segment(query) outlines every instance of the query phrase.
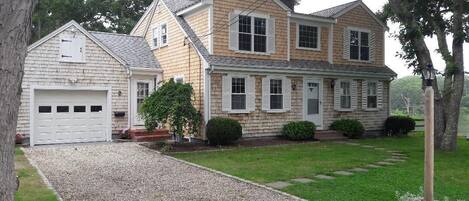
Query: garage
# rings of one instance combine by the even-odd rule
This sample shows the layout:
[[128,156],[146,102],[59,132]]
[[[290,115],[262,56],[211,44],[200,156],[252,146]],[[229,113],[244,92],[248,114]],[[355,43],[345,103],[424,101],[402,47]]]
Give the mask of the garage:
[[32,127],[33,131],[32,142],[37,145],[51,144],[106,141],[109,139],[108,122],[110,115],[108,115],[108,96],[107,91],[91,90],[34,90],[33,95],[34,105],[31,109],[33,114],[33,123]]

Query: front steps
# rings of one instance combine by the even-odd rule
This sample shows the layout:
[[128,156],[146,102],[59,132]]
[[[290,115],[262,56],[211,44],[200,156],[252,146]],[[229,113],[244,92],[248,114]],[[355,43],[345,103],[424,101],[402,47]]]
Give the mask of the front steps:
[[129,130],[129,135],[133,142],[144,142],[161,141],[165,140],[170,139],[170,135],[168,130],[162,129],[155,129],[154,131],[150,132],[145,129],[133,129]]
[[336,131],[330,130],[325,130],[323,131],[316,131],[315,138],[320,141],[339,141],[346,140],[349,139],[345,136],[344,136]]

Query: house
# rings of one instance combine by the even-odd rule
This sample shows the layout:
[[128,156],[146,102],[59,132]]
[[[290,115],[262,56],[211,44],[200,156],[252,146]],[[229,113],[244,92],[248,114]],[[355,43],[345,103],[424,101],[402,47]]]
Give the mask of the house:
[[[342,118],[359,119],[370,134],[383,129],[383,122],[389,115],[389,83],[397,75],[386,66],[384,60],[385,48],[384,39],[387,28],[369,9],[362,1],[356,1],[309,14],[296,13],[288,0],[155,0],[129,35],[85,31],[78,23],[72,21],[30,46],[26,60],[18,125],[18,132],[30,138],[30,145],[81,142],[110,141],[113,133],[141,129],[143,124],[137,113],[140,103],[156,89],[161,81],[173,79],[177,82],[192,84],[195,94],[194,105],[203,115],[203,122],[215,117],[226,117],[236,119],[243,125],[243,137],[278,136],[283,125],[292,121],[310,121],[315,123],[319,130],[327,131],[333,121]],[[205,134],[201,132],[195,138],[206,140]]]
[[145,39],[141,37],[117,34],[94,32],[88,32],[77,23],[72,21],[28,47],[28,53],[26,57],[17,131],[30,139],[30,145],[83,142],[110,141],[113,133],[118,133],[125,129],[140,128],[143,123],[137,114],[138,105],[155,89],[157,84],[162,78],[162,70]]
[[[297,13],[282,0],[155,0],[130,34],[145,38],[164,72],[163,80],[174,79],[178,82],[190,83],[194,87],[195,95],[194,105],[202,112],[205,121],[215,117],[229,117],[237,120],[243,125],[243,137],[254,137],[278,135],[287,122],[304,120],[314,122],[320,130],[328,130],[329,126],[335,119],[350,118],[361,120],[368,133],[375,133],[383,129],[383,123],[389,115],[389,83],[397,75],[385,65],[384,57],[385,51],[384,39],[387,28],[362,1],[356,1],[309,14]],[[203,131],[198,137],[204,139]]]

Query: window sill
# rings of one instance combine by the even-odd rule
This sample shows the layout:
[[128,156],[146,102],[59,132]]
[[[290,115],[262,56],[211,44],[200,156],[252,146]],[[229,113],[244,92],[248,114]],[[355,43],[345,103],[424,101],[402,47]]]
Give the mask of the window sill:
[[231,110],[226,112],[229,114],[247,114],[251,113],[251,111],[245,110]]
[[370,60],[362,60],[348,59],[348,61],[362,63],[371,63],[369,64],[374,63]]
[[297,46],[296,49],[300,50],[311,51],[315,51],[319,52],[322,50],[319,48],[313,48],[301,47]]
[[237,53],[247,54],[260,55],[265,56],[269,56],[272,54],[265,52],[266,53],[260,52],[249,51],[237,50],[233,50]]
[[378,108],[365,108],[364,111],[371,112],[376,112],[381,110]]
[[284,113],[288,112],[288,110],[282,109],[279,109],[275,110],[267,110],[264,112],[269,113]]
[[339,109],[335,111],[342,112],[352,112],[355,110],[351,109]]

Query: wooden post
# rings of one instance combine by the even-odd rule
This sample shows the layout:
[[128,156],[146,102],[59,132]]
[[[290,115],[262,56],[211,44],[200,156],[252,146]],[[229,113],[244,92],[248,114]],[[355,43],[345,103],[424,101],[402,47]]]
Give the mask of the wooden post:
[[434,165],[434,91],[431,86],[427,86],[425,90],[425,157],[424,180],[424,201],[433,201],[433,197]]

